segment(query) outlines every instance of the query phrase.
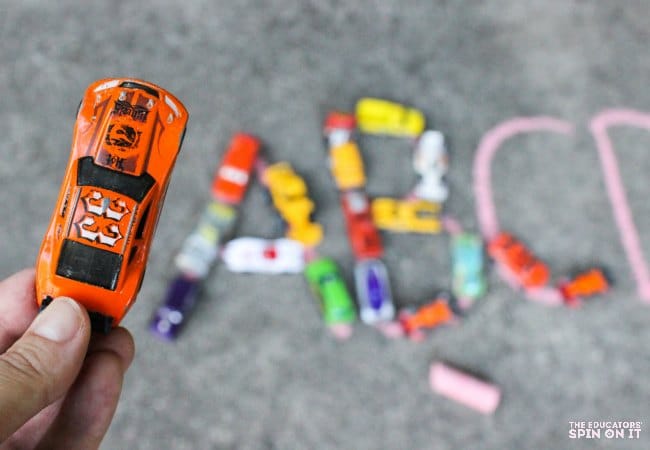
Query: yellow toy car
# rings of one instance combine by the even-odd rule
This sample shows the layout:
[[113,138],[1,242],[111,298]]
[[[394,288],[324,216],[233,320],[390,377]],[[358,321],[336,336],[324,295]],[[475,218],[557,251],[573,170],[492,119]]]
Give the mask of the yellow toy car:
[[375,98],[361,98],[356,105],[356,113],[357,125],[362,132],[372,134],[380,134],[407,137],[417,137],[422,133],[425,127],[425,118],[422,112],[416,109],[407,107],[397,103]]
[[271,165],[266,168],[264,174],[264,180],[270,194],[273,205],[287,225],[286,237],[299,241],[308,246],[315,246],[322,240],[323,232],[321,225],[312,222],[311,217],[314,210],[314,202],[307,197],[307,187],[303,179],[294,172],[290,164],[282,162]]
[[339,190],[349,190],[364,187],[366,182],[364,167],[362,158],[358,146],[352,140],[331,149],[330,156],[331,172]]
[[442,228],[439,216],[440,208],[439,204],[423,200],[398,200],[390,198],[377,198],[372,201],[372,210],[373,220],[378,228],[391,231],[401,232],[427,233],[432,234],[439,233]]

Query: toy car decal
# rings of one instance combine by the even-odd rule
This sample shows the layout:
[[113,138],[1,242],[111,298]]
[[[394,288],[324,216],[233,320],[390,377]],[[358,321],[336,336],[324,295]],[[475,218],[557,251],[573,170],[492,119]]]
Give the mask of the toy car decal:
[[122,248],[116,248],[117,242],[129,235],[132,214],[136,208],[135,202],[131,199],[91,187],[84,186],[80,189],[77,203],[72,214],[72,222],[68,234],[69,238],[79,240],[87,244],[92,243],[100,244],[109,250],[121,252]]
[[[133,91],[121,93],[117,100],[115,100],[114,107],[112,112],[116,117],[127,116],[137,122],[146,122],[150,109],[153,107],[154,103],[152,99],[139,93],[135,94]],[[136,101],[132,103],[134,95],[136,95]]]
[[120,124],[110,124],[107,131],[104,141],[105,145],[118,147],[120,150],[124,150],[136,147],[138,145],[142,132],[131,126]]

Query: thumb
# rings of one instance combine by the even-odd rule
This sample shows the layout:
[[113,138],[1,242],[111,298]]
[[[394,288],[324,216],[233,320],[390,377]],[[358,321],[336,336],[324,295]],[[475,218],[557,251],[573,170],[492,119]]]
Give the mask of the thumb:
[[34,321],[22,337],[0,357],[0,444],[39,411],[64,395],[73,383],[79,372],[86,353],[90,337],[90,326],[87,312],[71,299],[62,297],[54,300]]

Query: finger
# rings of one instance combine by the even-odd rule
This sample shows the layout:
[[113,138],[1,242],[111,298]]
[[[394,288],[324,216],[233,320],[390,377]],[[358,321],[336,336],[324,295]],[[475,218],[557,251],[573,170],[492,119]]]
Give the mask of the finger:
[[108,335],[97,333],[92,335],[88,351],[89,354],[94,352],[103,351],[111,351],[117,354],[120,358],[123,364],[124,372],[131,365],[135,352],[135,347],[133,338],[128,330],[122,327],[114,328]]
[[38,310],[35,298],[35,294],[34,269],[26,269],[11,276],[0,283],[0,354],[2,353],[21,336],[29,326],[37,314]]
[[38,447],[45,449],[93,449],[98,448],[112,420],[120,395],[124,374],[133,359],[133,339],[126,329],[118,328],[108,335],[94,341],[78,378],[66,397],[59,414]]
[[0,444],[0,450],[9,449],[34,449],[41,440],[60,411],[63,401],[65,397],[63,397],[46,407],[33,417],[8,438],[4,443]]
[[64,395],[73,383],[82,365],[90,337],[90,325],[87,312],[71,299],[62,297],[54,300],[34,321],[25,334],[0,357],[0,443],[38,412]]
[[[44,436],[58,415],[61,409],[63,400],[68,397],[63,397],[47,407],[33,417],[9,438],[4,444],[8,448],[35,448],[38,443],[42,441]],[[113,351],[118,354],[121,360],[121,364],[124,371],[130,366],[134,355],[134,343],[131,334],[125,329],[120,327],[113,330],[109,335],[99,334],[92,335],[88,351],[88,354],[99,351]],[[0,444],[0,449],[5,448]],[[84,370],[82,366],[82,374]]]

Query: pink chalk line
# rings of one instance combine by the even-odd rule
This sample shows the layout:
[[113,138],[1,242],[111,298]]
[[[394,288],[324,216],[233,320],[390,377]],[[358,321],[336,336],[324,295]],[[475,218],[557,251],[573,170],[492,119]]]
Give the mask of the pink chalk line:
[[525,117],[511,119],[500,124],[486,133],[479,144],[474,161],[474,190],[476,198],[477,215],[480,229],[485,239],[489,240],[498,233],[499,225],[493,200],[491,180],[491,164],[494,157],[505,141],[519,134],[529,133],[539,131],[545,131],[568,135],[573,133],[573,126],[566,121],[544,116],[537,117]]
[[[540,131],[544,131],[567,135],[573,134],[574,128],[569,122],[545,116],[525,117],[510,119],[496,126],[486,133],[479,144],[474,161],[474,190],[476,198],[477,217],[480,230],[485,240],[489,242],[499,232],[499,225],[493,198],[493,194],[491,182],[491,165],[494,157],[505,141],[517,135]],[[550,287],[526,291],[527,296],[531,300],[551,306],[556,306],[562,304],[562,298],[557,289]],[[521,285],[517,282],[502,268],[499,272],[502,278],[511,286],[521,288]]]
[[454,217],[448,214],[444,214],[442,218],[442,223],[444,228],[448,233],[452,235],[459,234],[463,232],[463,228],[460,222]]
[[616,156],[608,132],[609,127],[624,126],[639,127],[650,131],[650,115],[638,111],[622,109],[612,109],[603,111],[594,117],[590,123],[590,130],[596,142],[603,172],[605,177],[606,186],[616,223],[621,237],[621,241],[627,256],[629,264],[636,279],[638,295],[646,302],[650,302],[650,277],[647,264],[641,248],[638,231],[635,225],[621,178]]

